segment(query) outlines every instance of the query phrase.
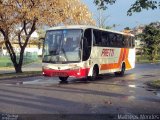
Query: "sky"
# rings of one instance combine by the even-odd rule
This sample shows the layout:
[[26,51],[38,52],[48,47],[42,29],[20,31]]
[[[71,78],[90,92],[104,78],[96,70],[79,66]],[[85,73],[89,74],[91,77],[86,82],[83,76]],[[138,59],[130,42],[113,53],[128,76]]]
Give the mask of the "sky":
[[[128,27],[133,28],[137,26],[142,25],[148,24],[152,22],[160,21],[160,9],[152,10],[142,10],[142,12],[138,13],[133,13],[133,15],[131,16],[127,16],[127,11],[130,7],[135,1],[136,0],[117,0],[115,4],[113,5],[108,5],[108,9],[107,9],[104,11],[102,11],[102,17],[107,17],[107,19],[105,23],[106,26],[112,26],[114,24],[118,25],[113,29],[121,31],[122,30],[126,27]],[[89,9],[92,13],[95,20],[98,18],[99,11],[98,13],[97,8],[93,2],[95,0],[81,0],[83,3],[87,5]],[[160,0],[156,0],[158,1]]]

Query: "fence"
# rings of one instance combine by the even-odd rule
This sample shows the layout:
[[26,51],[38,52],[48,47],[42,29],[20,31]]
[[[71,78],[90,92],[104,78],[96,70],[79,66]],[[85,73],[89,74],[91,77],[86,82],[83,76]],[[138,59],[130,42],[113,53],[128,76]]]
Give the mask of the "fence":
[[[34,62],[38,60],[38,53],[36,52],[27,52],[24,54],[23,65],[28,64]],[[0,56],[0,67],[9,67],[13,66],[13,64],[10,58],[10,56]],[[19,55],[17,58],[17,61],[19,61]]]

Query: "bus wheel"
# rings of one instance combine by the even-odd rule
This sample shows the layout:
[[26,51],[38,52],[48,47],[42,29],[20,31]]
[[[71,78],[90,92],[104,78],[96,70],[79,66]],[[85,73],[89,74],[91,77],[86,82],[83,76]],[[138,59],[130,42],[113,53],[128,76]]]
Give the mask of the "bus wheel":
[[121,71],[117,72],[115,72],[115,76],[123,76],[125,72],[125,63],[123,63],[121,69]]
[[63,82],[67,81],[68,77],[69,76],[65,77],[59,77],[59,79]]
[[92,74],[93,75],[87,78],[92,81],[95,80],[96,80],[97,76],[98,78],[99,71],[98,66],[94,66]]

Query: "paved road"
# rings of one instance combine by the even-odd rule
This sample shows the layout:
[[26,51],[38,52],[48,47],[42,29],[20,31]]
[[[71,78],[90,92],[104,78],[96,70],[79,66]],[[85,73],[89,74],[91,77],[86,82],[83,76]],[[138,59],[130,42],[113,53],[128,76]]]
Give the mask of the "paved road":
[[[101,75],[97,80],[90,82],[86,81],[82,79],[70,79],[68,84],[60,84],[58,78],[51,78],[42,76],[17,79],[3,80],[0,81],[0,113],[23,114],[33,114],[38,116],[42,114],[58,115],[59,119],[65,118],[67,113],[68,115],[79,114],[98,114],[109,115],[109,118],[118,118],[117,114],[128,114],[134,117],[138,114],[160,114],[160,91],[148,87],[145,83],[151,80],[155,80],[160,79],[160,64],[137,64],[135,69],[127,72],[124,77],[116,77],[112,74]],[[156,116],[156,118],[160,119],[160,116]],[[99,119],[95,117],[91,116],[95,119]]]

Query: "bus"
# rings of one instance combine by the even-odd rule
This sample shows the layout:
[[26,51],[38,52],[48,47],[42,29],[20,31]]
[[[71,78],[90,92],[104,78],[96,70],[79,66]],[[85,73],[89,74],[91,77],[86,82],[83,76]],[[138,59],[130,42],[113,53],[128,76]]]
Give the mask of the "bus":
[[98,27],[81,25],[71,25],[69,26],[64,26],[54,27],[47,30],[43,44],[42,66],[43,76],[58,77],[62,81],[67,81],[68,77],[82,78],[86,78],[91,80],[95,80],[99,74],[113,73],[117,76],[123,76],[125,71],[135,68],[135,46],[134,35],[127,33],[119,32],[111,30],[99,28]]

